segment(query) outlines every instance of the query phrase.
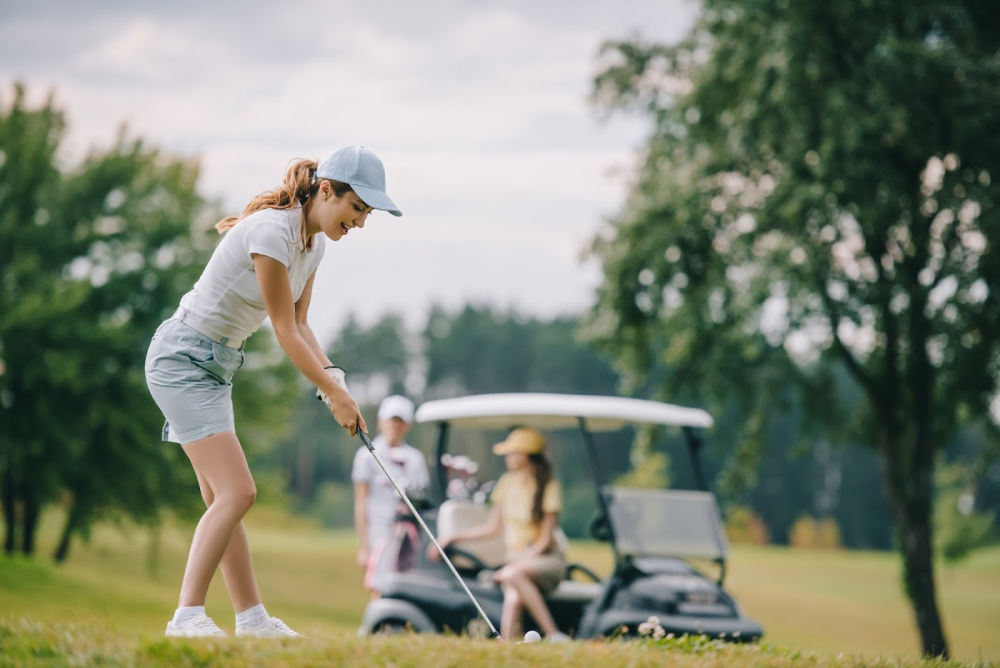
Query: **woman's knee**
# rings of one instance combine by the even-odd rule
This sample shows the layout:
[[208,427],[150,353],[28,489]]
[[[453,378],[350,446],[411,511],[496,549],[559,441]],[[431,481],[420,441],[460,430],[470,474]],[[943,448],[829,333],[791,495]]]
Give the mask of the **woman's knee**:
[[502,589],[504,603],[513,606],[520,606],[522,601],[520,594],[516,588],[512,586],[503,586]]
[[528,578],[524,571],[513,564],[509,564],[501,568],[497,573],[497,581],[503,583],[512,583],[519,580]]
[[506,588],[510,583],[517,571],[510,565],[506,565],[499,569],[493,576],[494,581]]
[[231,489],[217,492],[213,504],[222,504],[229,508],[236,514],[242,517],[253,505],[255,501],[257,493],[255,486],[251,480],[250,483],[236,486]]

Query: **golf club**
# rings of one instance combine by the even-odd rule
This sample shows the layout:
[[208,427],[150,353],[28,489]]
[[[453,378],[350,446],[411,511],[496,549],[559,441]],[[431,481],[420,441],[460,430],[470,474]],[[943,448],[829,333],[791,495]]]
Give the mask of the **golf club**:
[[358,426],[356,430],[363,443],[392,484],[396,491],[438,552],[474,606],[480,616],[486,623],[491,633],[491,638],[502,638],[444,551],[390,471],[386,467],[382,460],[376,452],[367,435]]

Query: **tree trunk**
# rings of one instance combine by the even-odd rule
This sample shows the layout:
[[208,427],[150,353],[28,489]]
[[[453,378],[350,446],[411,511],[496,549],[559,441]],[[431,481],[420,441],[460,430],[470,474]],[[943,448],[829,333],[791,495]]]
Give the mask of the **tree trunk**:
[[13,490],[12,475],[9,467],[4,471],[2,489],[0,489],[0,504],[2,504],[5,527],[4,550],[6,555],[13,555],[16,544],[16,527],[17,523],[16,502],[15,496]]
[[81,513],[79,503],[74,499],[71,503],[70,507],[57,547],[53,554],[53,559],[58,563],[63,563],[68,556],[71,544],[72,537],[75,532],[78,525]]
[[[931,519],[931,500],[932,491],[928,475],[921,472],[921,463],[914,461],[910,467],[906,466],[901,457],[891,457],[887,453],[899,451],[894,443],[880,448],[889,499],[895,519],[903,564],[903,579],[906,593],[913,608],[917,629],[920,635],[924,656],[948,658],[949,652],[938,608],[934,573]],[[885,435],[884,442],[891,443],[894,437]]]
[[913,606],[916,624],[921,638],[924,656],[949,659],[949,652],[938,609],[933,562],[933,552],[929,519],[908,525],[904,523],[900,528],[899,534],[903,559],[904,581],[907,593]]
[[36,532],[40,516],[40,505],[36,495],[29,491],[24,494],[23,501],[23,525],[22,546],[21,550],[24,555],[33,557],[35,549],[35,540]]

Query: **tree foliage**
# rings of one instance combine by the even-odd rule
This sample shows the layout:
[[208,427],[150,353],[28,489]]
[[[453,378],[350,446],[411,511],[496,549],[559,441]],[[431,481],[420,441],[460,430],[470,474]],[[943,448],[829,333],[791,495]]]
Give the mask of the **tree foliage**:
[[176,449],[162,449],[156,441],[157,412],[145,389],[142,364],[147,339],[205,254],[190,232],[190,221],[203,204],[195,192],[196,167],[183,161],[169,159],[121,132],[111,148],[91,151],[76,169],[61,168],[58,151],[66,125],[51,99],[38,109],[28,108],[20,85],[0,115],[0,263],[3,269],[0,293],[0,409],[0,461],[7,551],[34,552],[34,530],[42,507],[64,494],[68,500],[67,521],[56,557],[64,558],[73,533],[84,533],[92,522],[115,511],[144,522],[154,521],[162,505],[179,504],[191,483]]
[[[1000,14],[987,2],[807,2],[795,0],[707,0],[701,20],[686,40],[674,47],[631,40],[606,44],[593,98],[606,110],[629,109],[648,115],[654,124],[627,207],[594,244],[607,276],[590,319],[590,335],[614,354],[634,385],[649,380],[649,370],[658,370],[657,391],[703,393],[720,407],[736,401],[749,410],[749,439],[765,440],[769,418],[785,387],[798,383],[808,419],[803,427],[836,442],[852,437],[877,449],[899,539],[907,593],[912,601],[925,653],[948,654],[934,594],[931,529],[934,460],[963,422],[987,419],[997,389],[1000,323],[1000,260],[995,242],[1000,236],[1000,115]],[[844,367],[864,398],[859,405],[840,402],[836,367]]]
[[[6,532],[5,549],[34,553],[34,534],[42,507],[57,500],[66,506],[66,521],[55,557],[65,559],[73,535],[85,535],[91,523],[103,518],[122,517],[154,525],[167,507],[190,512],[202,504],[190,466],[179,447],[159,443],[162,417],[146,390],[143,367],[146,349],[153,332],[195,280],[218,236],[208,230],[212,212],[196,190],[198,167],[191,161],[169,157],[122,130],[108,149],[92,149],[77,166],[64,166],[59,153],[66,121],[51,99],[35,109],[28,106],[24,87],[16,86],[8,103],[0,105],[0,487]],[[280,373],[260,383],[262,373],[250,370],[236,409],[250,408],[249,424],[267,435],[267,420],[288,388]],[[252,346],[265,350],[271,346],[265,338]]]

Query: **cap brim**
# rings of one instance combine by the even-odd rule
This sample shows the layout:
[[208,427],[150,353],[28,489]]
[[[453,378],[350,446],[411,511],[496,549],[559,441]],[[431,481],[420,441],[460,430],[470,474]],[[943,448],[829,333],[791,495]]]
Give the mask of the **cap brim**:
[[366,204],[374,209],[383,210],[397,217],[402,216],[402,213],[386,193],[361,185],[349,184],[361,200]]
[[493,446],[492,450],[494,454],[499,455],[503,455],[510,454],[516,450],[508,443],[505,441],[503,442],[497,443]]

